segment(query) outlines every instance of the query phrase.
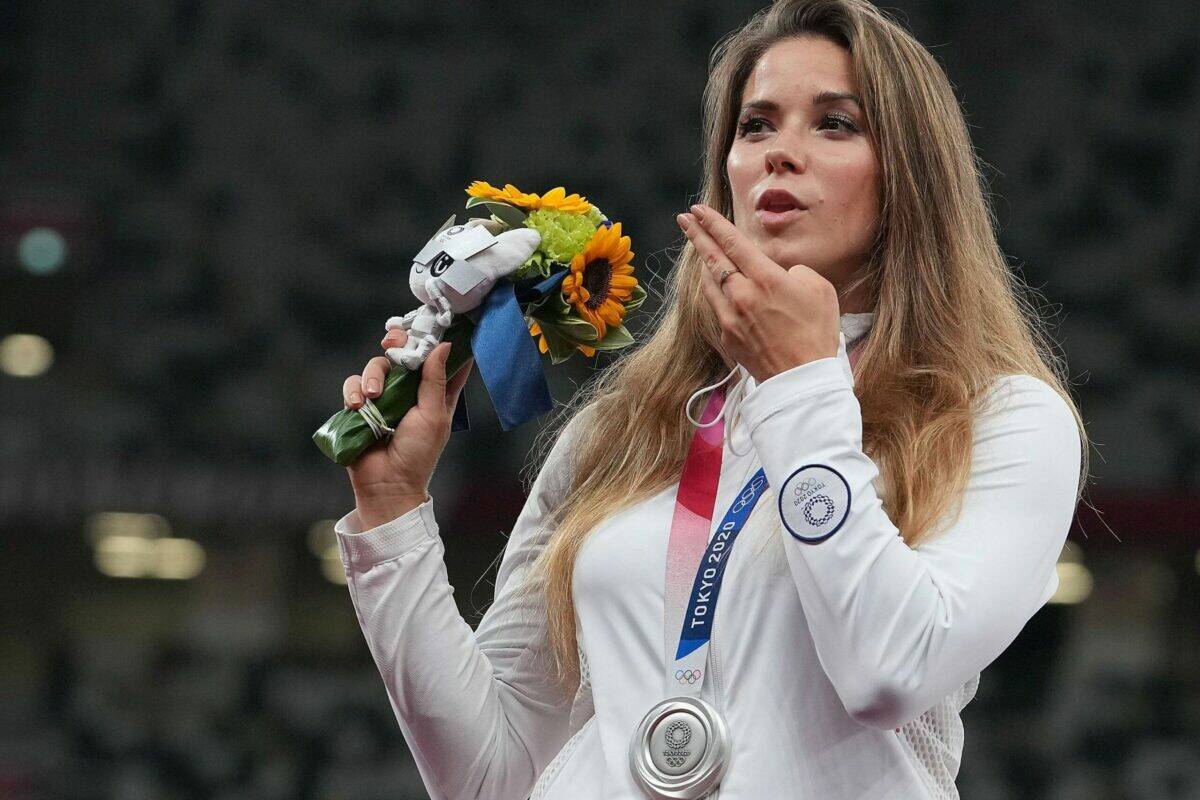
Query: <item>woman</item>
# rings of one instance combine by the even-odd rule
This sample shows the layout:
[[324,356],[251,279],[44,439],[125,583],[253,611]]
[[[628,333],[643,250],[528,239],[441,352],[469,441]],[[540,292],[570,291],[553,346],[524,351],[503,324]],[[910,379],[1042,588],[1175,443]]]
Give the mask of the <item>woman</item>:
[[[458,615],[442,562],[443,548],[427,487],[468,370],[446,382],[444,344],[425,363],[419,404],[401,423],[400,434],[349,468],[358,506],[335,525],[353,602],[405,737],[433,798],[635,798],[648,792],[630,764],[630,748],[649,709],[662,701],[672,631],[664,629],[664,573],[683,469],[696,429],[694,399],[722,397],[724,382],[737,376],[719,417],[707,407],[703,424],[725,425],[714,507],[716,522],[759,469],[769,489],[748,515],[736,552],[730,552],[697,693],[727,723],[729,747],[715,797],[953,798],[963,736],[959,713],[975,692],[981,670],[1006,648],[1057,587],[1056,565],[1087,470],[1086,435],[1046,336],[999,249],[962,115],[943,71],[923,46],[864,0],[779,0],[717,46],[705,97],[707,155],[703,202],[679,218],[687,239],[654,334],[574,397],[508,542],[496,581],[496,598],[475,632]],[[377,392],[389,362],[382,355],[346,381],[343,400],[353,409]],[[799,507],[792,501],[813,486],[825,486],[823,505]],[[404,341],[395,331],[381,342],[385,349]]]

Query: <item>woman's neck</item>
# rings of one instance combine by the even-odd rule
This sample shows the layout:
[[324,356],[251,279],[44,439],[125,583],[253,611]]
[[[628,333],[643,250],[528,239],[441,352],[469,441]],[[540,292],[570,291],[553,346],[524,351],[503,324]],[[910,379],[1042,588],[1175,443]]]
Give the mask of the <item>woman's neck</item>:
[[843,296],[844,283],[836,285],[840,314],[853,313],[865,313],[873,310],[867,295],[867,287],[863,284],[859,284],[850,294]]

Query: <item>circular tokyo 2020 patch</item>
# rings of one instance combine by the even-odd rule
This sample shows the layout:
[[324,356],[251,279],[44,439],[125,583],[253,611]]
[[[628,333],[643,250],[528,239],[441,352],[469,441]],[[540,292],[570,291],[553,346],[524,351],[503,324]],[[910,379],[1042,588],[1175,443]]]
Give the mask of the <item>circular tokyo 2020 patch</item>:
[[833,468],[818,464],[810,464],[797,469],[787,478],[778,494],[779,510],[783,523],[793,537],[804,542],[814,544],[823,541],[831,536],[842,526],[849,512],[851,497],[849,485],[842,475]]

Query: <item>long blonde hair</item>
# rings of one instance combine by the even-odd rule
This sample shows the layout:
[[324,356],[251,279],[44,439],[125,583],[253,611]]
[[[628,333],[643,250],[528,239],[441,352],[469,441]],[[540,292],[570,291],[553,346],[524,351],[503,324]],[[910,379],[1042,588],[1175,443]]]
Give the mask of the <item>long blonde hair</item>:
[[[978,400],[998,376],[1024,373],[1040,378],[1059,392],[1074,414],[1083,443],[1079,493],[1087,481],[1088,441],[1081,416],[1069,393],[1065,365],[1031,300],[1032,291],[1012,273],[999,247],[982,172],[951,84],[933,56],[898,24],[865,0],[777,0],[713,47],[703,109],[706,149],[700,201],[732,218],[732,202],[725,167],[745,83],[759,56],[772,44],[789,37],[817,35],[848,49],[880,169],[880,222],[872,253],[839,295],[843,298],[863,286],[875,317],[855,372],[855,390],[862,412],[864,450],[880,469],[884,509],[910,547],[931,537],[937,520],[956,518],[972,462],[972,424]],[[580,680],[571,578],[577,554],[590,532],[614,512],[654,495],[678,480],[693,430],[682,409],[692,393],[727,374],[719,343],[719,325],[700,289],[700,259],[689,243],[684,245],[668,278],[666,294],[649,338],[625,350],[566,404],[539,437],[532,466],[540,465],[562,429],[584,410],[589,413],[573,436],[569,487],[547,519],[553,533],[531,570],[531,584],[543,590],[556,676],[569,696]]]

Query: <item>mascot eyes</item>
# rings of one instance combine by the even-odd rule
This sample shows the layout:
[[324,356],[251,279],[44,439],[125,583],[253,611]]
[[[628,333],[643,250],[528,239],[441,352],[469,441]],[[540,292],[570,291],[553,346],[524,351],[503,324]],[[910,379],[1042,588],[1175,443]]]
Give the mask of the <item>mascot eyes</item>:
[[431,275],[435,276],[439,276],[447,270],[454,262],[454,258],[442,251],[430,264]]

